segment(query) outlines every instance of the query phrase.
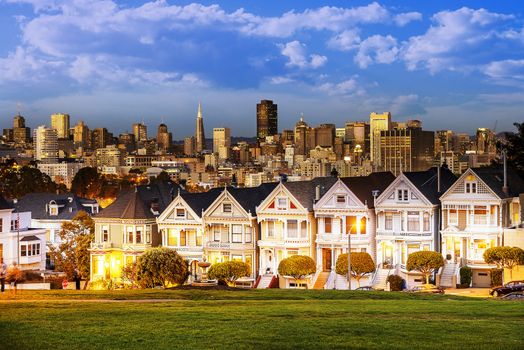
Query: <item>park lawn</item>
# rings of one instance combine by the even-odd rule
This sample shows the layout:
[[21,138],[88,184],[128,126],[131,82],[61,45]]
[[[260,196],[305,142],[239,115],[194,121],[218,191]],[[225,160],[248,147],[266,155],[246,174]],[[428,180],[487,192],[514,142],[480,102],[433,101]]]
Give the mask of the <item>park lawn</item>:
[[[255,348],[259,349],[334,348],[364,348],[413,349],[456,348],[515,349],[522,348],[524,343],[524,303],[443,296],[416,296],[403,293],[379,293],[336,291],[257,290],[239,291],[183,291],[70,292],[66,291],[24,292],[22,296],[26,302],[0,301],[0,319],[1,349],[170,349],[174,348],[227,349]],[[100,299],[123,300],[115,302],[101,300],[92,302],[69,300],[73,297],[79,299]],[[172,301],[149,302],[137,300],[153,297]],[[41,295],[41,301],[32,301]]]

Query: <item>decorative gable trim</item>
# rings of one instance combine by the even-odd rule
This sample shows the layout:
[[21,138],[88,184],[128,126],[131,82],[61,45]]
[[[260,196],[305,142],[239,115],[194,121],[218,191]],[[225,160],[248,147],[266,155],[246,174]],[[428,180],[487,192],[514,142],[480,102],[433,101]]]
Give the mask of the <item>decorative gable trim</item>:
[[247,218],[251,217],[244,207],[235,199],[233,195],[227,191],[226,187],[222,192],[213,202],[203,213],[203,217],[204,219],[216,210],[222,205],[224,201],[228,201],[228,204],[232,204],[239,209],[243,215]]
[[431,206],[433,205],[413,183],[402,173],[397,176],[397,177],[378,197],[376,201],[375,206],[379,206],[383,202],[388,199],[394,199],[398,188],[401,183],[404,182],[411,192],[410,199],[417,200],[421,200],[426,205]]
[[455,182],[440,198],[441,202],[446,199],[444,198],[451,194],[465,194],[465,184],[467,176],[474,176],[477,182],[477,193],[482,194],[491,194],[500,200],[502,199],[470,168],[468,168]]
[[351,207],[360,207],[364,208],[366,206],[348,187],[343,181],[339,178],[320,199],[317,203],[314,204],[314,210],[320,210],[324,208],[333,197],[336,202],[337,195],[346,195],[346,203],[344,206],[329,208],[325,209],[347,209]]
[[[182,196],[178,195],[167,207],[160,215],[157,219],[158,224],[164,221],[171,220],[175,220],[173,216],[176,216],[176,209],[181,207],[184,208],[189,215],[193,217],[195,221],[200,221],[201,215],[196,214],[183,198]],[[186,221],[188,216],[186,213]]]
[[268,196],[264,199],[260,205],[256,207],[256,211],[257,215],[261,212],[269,209],[269,210],[277,212],[285,212],[285,210],[279,209],[278,206],[277,201],[279,197],[283,197],[285,196],[288,200],[288,206],[290,210],[294,210],[301,211],[306,213],[309,211],[300,204],[300,203],[285,186],[281,183],[279,183]]

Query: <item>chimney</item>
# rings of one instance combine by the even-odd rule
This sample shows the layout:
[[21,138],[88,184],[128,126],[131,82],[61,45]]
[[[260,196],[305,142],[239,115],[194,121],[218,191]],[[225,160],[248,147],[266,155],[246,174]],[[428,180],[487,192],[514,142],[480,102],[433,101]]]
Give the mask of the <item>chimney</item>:
[[320,198],[320,185],[317,185],[315,189],[315,201],[318,201]]
[[502,190],[507,196],[509,193],[509,189],[507,183],[507,162],[506,151],[504,150],[502,151],[503,159],[503,172],[504,170],[503,179],[503,186]]

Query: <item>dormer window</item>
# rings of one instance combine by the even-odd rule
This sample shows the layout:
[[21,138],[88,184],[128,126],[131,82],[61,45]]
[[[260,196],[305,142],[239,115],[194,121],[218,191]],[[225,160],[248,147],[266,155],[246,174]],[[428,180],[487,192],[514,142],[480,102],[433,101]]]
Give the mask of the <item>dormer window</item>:
[[346,204],[346,196],[344,195],[337,195],[336,198],[336,204],[342,206]]
[[465,184],[465,193],[477,193],[477,183],[473,181],[466,181]]
[[49,208],[49,214],[52,216],[57,216],[58,214],[58,206],[56,205],[50,205]]
[[176,218],[182,219],[185,218],[186,214],[186,213],[185,209],[181,208],[177,208],[176,211]]
[[231,213],[232,211],[232,207],[231,203],[223,203],[222,207],[222,211],[225,213]]
[[398,189],[397,192],[397,201],[400,201],[407,202],[409,198],[409,194],[407,189]]
[[287,198],[278,198],[277,201],[277,209],[282,210],[283,210],[287,209],[288,203]]

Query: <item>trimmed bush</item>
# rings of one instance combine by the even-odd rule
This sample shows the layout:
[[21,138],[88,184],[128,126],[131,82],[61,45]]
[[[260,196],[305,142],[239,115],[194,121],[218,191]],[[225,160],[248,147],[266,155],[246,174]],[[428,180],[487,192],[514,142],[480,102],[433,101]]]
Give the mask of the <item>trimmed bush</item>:
[[228,262],[217,263],[212,265],[209,269],[207,274],[209,279],[215,279],[225,283],[230,286],[235,285],[236,280],[242,277],[248,277],[250,274],[250,267],[247,263],[240,261],[226,261]]
[[390,285],[390,290],[393,291],[402,291],[404,287],[405,283],[404,279],[401,277],[397,275],[389,275],[387,279],[387,281]]
[[[375,271],[375,264],[372,258],[369,253],[363,252],[351,252],[351,274],[357,281],[359,288],[361,278],[367,274],[371,273]],[[337,259],[336,266],[336,273],[340,275],[347,275],[348,271],[348,253],[339,255]]]
[[492,287],[501,286],[503,283],[503,271],[505,270],[496,268],[495,269],[491,269],[490,273],[491,281],[491,285]]
[[472,277],[472,272],[471,268],[467,267],[468,266],[464,266],[460,268],[460,287],[462,288],[466,288],[470,286],[471,285]]
[[441,254],[437,252],[431,251],[420,251],[409,254],[406,268],[410,271],[414,270],[419,272],[425,275],[426,284],[429,284],[430,280],[429,281],[430,275],[444,265],[444,260]]
[[141,287],[146,288],[152,288],[158,286],[166,287],[172,285],[183,284],[188,276],[188,263],[174,250],[163,247],[158,247],[147,249],[139,259],[137,264],[136,271],[137,280]]
[[297,255],[293,255],[281,261],[278,267],[278,271],[280,275],[292,277],[296,282],[309,276],[316,272],[316,263],[312,258],[308,256]]

